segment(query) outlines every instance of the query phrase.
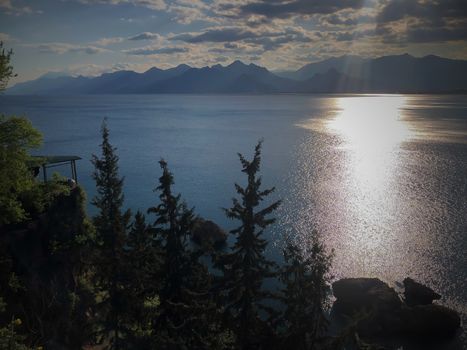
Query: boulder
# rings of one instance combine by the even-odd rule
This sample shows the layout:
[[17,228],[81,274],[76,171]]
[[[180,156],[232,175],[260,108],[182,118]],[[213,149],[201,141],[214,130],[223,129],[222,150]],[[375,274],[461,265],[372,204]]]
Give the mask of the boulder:
[[455,311],[446,307],[439,305],[430,304],[428,305],[420,305],[412,307],[405,307],[402,313],[402,318],[403,332],[411,335],[415,335],[427,337],[448,337],[454,335],[459,328],[461,322],[459,314]]
[[[460,326],[460,315],[455,311],[443,306],[431,304],[432,298],[428,305],[409,306],[402,302],[395,290],[379,279],[371,278],[346,278],[333,283],[332,287],[336,301],[333,308],[337,315],[342,314],[350,317],[351,322],[355,322],[356,330],[361,334],[367,336],[375,336],[390,337],[397,334],[409,336],[419,336],[427,338],[440,338],[452,336]],[[433,297],[435,293],[425,286],[408,281],[409,293],[414,285],[416,291],[420,290],[423,292],[415,292],[415,296],[421,294],[425,297],[424,301],[429,299],[426,295]]]
[[427,305],[432,304],[433,300],[438,300],[442,297],[430,288],[419,283],[410,278],[405,278],[403,282],[405,289],[404,294],[404,298],[407,305],[412,306],[423,305]]
[[393,288],[390,288],[387,284],[376,278],[346,278],[335,282],[332,285],[333,293],[337,300],[336,302],[341,311],[348,314],[365,309],[369,309],[381,311],[384,310],[392,310],[400,308],[402,304],[400,298]]
[[227,239],[227,235],[225,231],[212,221],[199,218],[197,219],[193,229],[192,236],[193,241],[203,246],[220,246],[224,245]]

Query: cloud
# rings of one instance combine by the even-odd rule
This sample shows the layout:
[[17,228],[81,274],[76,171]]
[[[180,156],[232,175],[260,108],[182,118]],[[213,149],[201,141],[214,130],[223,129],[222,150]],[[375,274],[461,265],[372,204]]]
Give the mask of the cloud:
[[396,21],[408,17],[415,17],[428,20],[434,23],[442,23],[442,18],[467,18],[467,3],[462,0],[444,0],[440,1],[430,0],[393,0],[386,3],[382,8],[377,17],[378,22],[382,23]]
[[175,15],[174,20],[182,24],[189,24],[197,20],[204,20],[208,19],[204,16],[204,12],[198,8],[186,6],[170,6],[168,11]]
[[251,44],[245,43],[225,43],[221,46],[211,47],[206,51],[218,55],[223,55],[236,56],[236,57],[244,55],[261,55],[264,51],[263,49]]
[[445,0],[441,1],[429,0],[394,0],[384,4],[381,8],[376,18],[379,28],[384,29],[388,33],[389,37],[384,39],[388,42],[413,43],[444,42],[455,41],[463,41],[467,40],[467,2],[460,0]]
[[141,56],[152,55],[169,55],[181,53],[185,53],[189,52],[189,49],[185,47],[152,47],[148,46],[150,47],[145,47],[141,48],[125,50],[123,52],[130,55],[137,55]]
[[249,38],[256,37],[260,34],[253,31],[240,27],[216,27],[214,28],[210,28],[202,32],[198,32],[184,33],[172,36],[171,40],[176,40],[191,43],[214,42],[230,42],[242,40]]
[[194,44],[209,42],[230,43],[241,41],[247,43],[254,44],[258,46],[262,46],[264,50],[272,50],[290,42],[309,42],[313,41],[312,35],[303,29],[291,27],[287,27],[275,29],[270,27],[263,27],[256,29],[232,26],[228,27],[218,26],[220,27],[212,27],[207,29],[203,32],[193,32],[177,34],[169,38],[171,40],[182,41]]
[[322,15],[318,17],[320,24],[327,27],[332,26],[346,27],[359,25],[364,24],[375,23],[376,14],[374,9],[365,8],[367,9],[353,10],[344,10],[334,13],[327,15]]
[[[319,14],[329,14],[337,12],[344,9],[361,9],[366,1],[360,0],[294,0],[290,1],[282,0],[257,0],[259,1],[250,2],[240,6],[239,10],[240,14],[247,15],[260,15],[269,18],[289,18],[295,16],[309,16]],[[229,8],[228,4],[224,4],[224,8]]]
[[23,46],[29,47],[33,47],[38,49],[40,53],[52,53],[56,54],[75,53],[85,53],[90,55],[107,52],[111,51],[106,49],[90,45],[77,45],[65,43],[44,43],[42,44],[26,44]]
[[93,45],[102,46],[106,46],[123,42],[126,39],[122,37],[112,37],[110,38],[102,38],[91,43]]
[[14,6],[11,0],[0,0],[0,10],[2,10],[5,14],[10,15],[18,16],[26,14],[31,14],[36,13],[40,14],[43,12],[39,10],[35,11],[31,7],[27,6]]
[[12,40],[12,38],[9,34],[0,32],[0,41],[5,42],[7,42]]
[[128,40],[136,41],[139,40],[157,40],[161,38],[161,37],[159,34],[150,32],[144,32],[128,38]]
[[211,7],[202,0],[175,0],[171,1],[167,9],[167,12],[173,15],[172,19],[178,23],[186,25],[196,21],[215,23],[221,23],[221,18],[214,17],[210,15]]
[[111,65],[83,64],[78,64],[69,66],[66,70],[59,71],[65,74],[73,76],[98,76],[105,73],[109,73],[124,70],[129,70],[137,72],[143,72],[147,70],[153,66],[152,62],[136,63],[122,62]]
[[130,4],[136,6],[140,6],[148,8],[154,10],[163,10],[167,8],[167,6],[164,0],[77,0],[81,3],[86,4],[96,4],[113,5]]

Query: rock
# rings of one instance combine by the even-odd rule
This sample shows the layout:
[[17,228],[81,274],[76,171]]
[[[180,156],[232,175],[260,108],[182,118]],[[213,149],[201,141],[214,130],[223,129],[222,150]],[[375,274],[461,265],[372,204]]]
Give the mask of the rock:
[[459,328],[461,320],[459,315],[456,311],[440,305],[429,304],[431,305],[419,305],[417,306],[404,308],[402,315],[402,319],[403,331],[408,334],[429,337],[448,337],[454,335]]
[[415,296],[423,296],[422,301],[430,300],[429,304],[412,306],[402,303],[396,291],[380,280],[373,278],[346,278],[333,283],[333,293],[337,300],[334,304],[334,311],[338,314],[350,316],[351,322],[355,322],[356,330],[361,334],[367,336],[375,336],[389,337],[397,334],[409,336],[415,336],[439,338],[452,336],[460,326],[460,315],[455,311],[443,306],[430,304],[434,297],[438,295],[430,289],[412,280],[404,280],[404,284],[409,286],[408,290],[409,294],[413,292]]
[[403,282],[405,288],[404,295],[405,300],[406,304],[410,306],[423,305],[427,305],[432,304],[433,300],[438,300],[442,297],[430,288],[419,283],[410,278],[405,278]]
[[204,246],[208,245],[221,246],[225,243],[227,239],[227,235],[225,231],[212,221],[199,218],[197,219],[193,229],[192,238],[195,242],[199,244]]
[[376,278],[346,278],[333,283],[332,287],[333,293],[337,300],[337,307],[339,307],[341,311],[348,314],[363,309],[371,309],[380,311],[397,309],[401,307],[402,303],[398,295],[393,288],[390,288],[387,284]]
[[339,314],[350,316],[356,323],[356,329],[363,335],[381,335],[398,333],[400,329],[400,317],[399,312],[403,306],[403,304],[395,290],[379,279],[373,278],[346,278],[333,283],[332,287],[334,295],[337,299],[334,305],[334,310]]

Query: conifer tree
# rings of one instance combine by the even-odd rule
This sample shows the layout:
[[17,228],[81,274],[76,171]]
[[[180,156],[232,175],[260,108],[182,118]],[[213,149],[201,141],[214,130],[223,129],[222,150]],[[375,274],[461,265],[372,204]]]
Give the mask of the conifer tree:
[[165,161],[161,159],[160,163],[163,173],[159,180],[159,185],[155,190],[160,192],[160,204],[149,209],[148,212],[156,214],[156,218],[153,227],[161,242],[163,261],[161,274],[160,303],[159,311],[153,325],[156,336],[156,347],[164,349],[214,349],[219,341],[218,336],[220,331],[215,324],[216,308],[209,293],[210,285],[210,279],[206,267],[199,262],[200,253],[192,251],[188,248],[188,239],[194,225],[195,219],[194,210],[188,208],[181,198],[180,194],[174,195],[172,191],[173,175],[169,170]]
[[327,253],[323,244],[320,240],[317,231],[313,231],[306,241],[302,240],[300,249],[297,242],[289,241],[283,252],[285,263],[282,269],[280,279],[284,286],[280,296],[285,306],[282,317],[283,341],[282,347],[300,350],[314,349],[327,328],[327,320],[325,316],[325,312],[328,305],[329,279],[329,272],[332,255]]
[[128,307],[123,297],[123,288],[125,272],[125,259],[124,248],[126,237],[126,231],[129,224],[130,211],[123,212],[122,208],[124,199],[123,190],[123,180],[118,173],[118,157],[115,149],[109,142],[109,131],[104,119],[101,130],[103,139],[101,146],[102,153],[100,158],[94,155],[92,159],[95,169],[93,176],[97,189],[97,193],[92,202],[99,210],[98,215],[93,219],[97,234],[101,244],[96,255],[97,280],[102,291],[103,299],[100,305],[100,315],[105,314],[104,327],[104,333],[109,332],[106,336],[111,338],[112,349],[121,349],[120,338],[124,337],[121,327],[121,321],[122,315]]
[[222,289],[226,302],[225,307],[230,323],[236,334],[237,346],[241,349],[257,348],[269,331],[266,323],[260,317],[260,311],[272,312],[272,310],[264,304],[265,299],[270,298],[272,294],[263,289],[263,283],[265,279],[274,276],[274,264],[265,257],[267,242],[262,236],[265,228],[274,223],[275,219],[268,216],[281,205],[279,200],[263,208],[259,208],[263,200],[274,191],[274,188],[261,190],[262,179],[257,175],[260,169],[262,141],[256,145],[253,159],[249,161],[239,154],[240,161],[242,165],[242,172],[247,175],[247,186],[245,187],[235,184],[236,191],[240,195],[240,199],[233,198],[233,206],[225,211],[226,215],[231,219],[239,220],[241,225],[230,232],[237,238],[231,253],[221,256],[216,265],[223,271]]
[[124,291],[127,302],[131,307],[126,316],[125,325],[128,335],[126,342],[126,346],[141,349],[149,348],[150,345],[151,321],[153,305],[158,298],[161,258],[160,248],[150,228],[146,223],[144,216],[139,210],[135,216],[126,241],[127,257],[128,262],[126,272],[126,278],[127,284]]

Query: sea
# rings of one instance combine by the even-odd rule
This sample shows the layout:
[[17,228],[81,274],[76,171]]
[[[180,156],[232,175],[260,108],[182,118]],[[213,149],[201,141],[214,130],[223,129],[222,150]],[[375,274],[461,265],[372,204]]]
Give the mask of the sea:
[[[77,164],[78,182],[85,188],[90,202],[94,195],[92,155],[100,155],[101,125],[106,118],[111,140],[119,157],[119,173],[124,177],[125,207],[144,213],[158,202],[158,193],[154,191],[161,173],[158,161],[165,158],[175,178],[174,188],[198,215],[214,221],[228,231],[239,225],[225,216],[223,209],[232,206],[232,197],[237,197],[234,184],[245,185],[246,179],[237,153],[251,159],[257,141],[262,140],[261,176],[264,188],[275,187],[276,191],[265,200],[265,204],[281,199],[281,207],[273,214],[278,221],[263,234],[269,240],[268,255],[279,262],[284,241],[296,239],[305,251],[310,234],[318,234],[333,256],[332,279],[347,277],[378,277],[398,289],[406,276],[429,286],[442,295],[440,303],[461,311],[464,327],[458,339],[450,348],[461,349],[467,346],[466,326],[467,316],[467,95],[309,95],[289,94],[265,95],[157,95],[0,96],[0,112],[9,115],[26,116],[43,135],[43,145],[32,153],[39,155],[75,155],[82,158]],[[67,165],[52,169],[65,176],[72,176]],[[89,203],[87,212],[92,216],[97,210]],[[147,215],[148,223],[155,218]]]

